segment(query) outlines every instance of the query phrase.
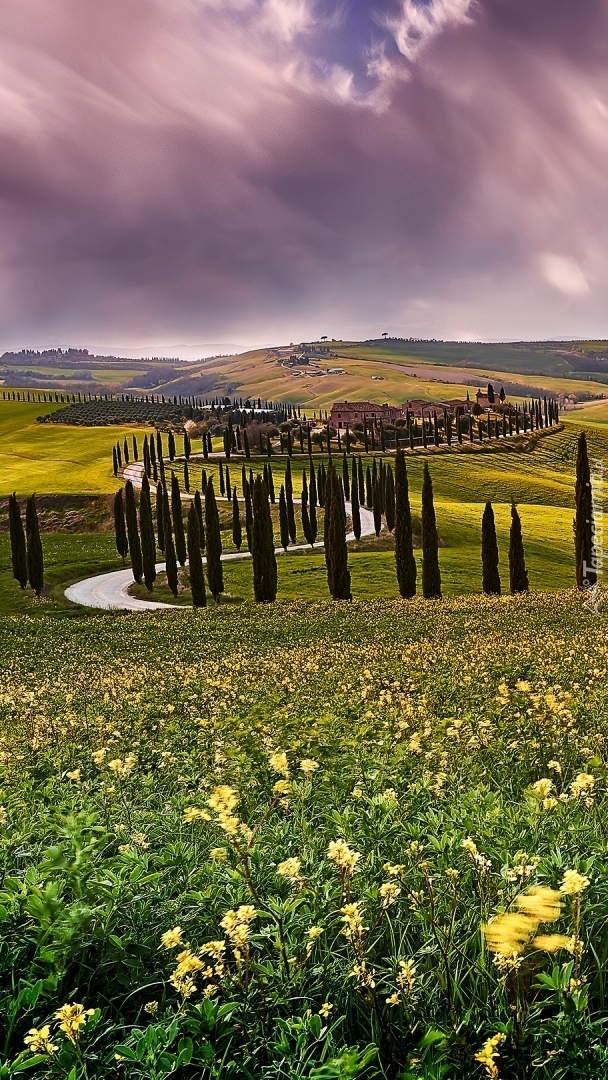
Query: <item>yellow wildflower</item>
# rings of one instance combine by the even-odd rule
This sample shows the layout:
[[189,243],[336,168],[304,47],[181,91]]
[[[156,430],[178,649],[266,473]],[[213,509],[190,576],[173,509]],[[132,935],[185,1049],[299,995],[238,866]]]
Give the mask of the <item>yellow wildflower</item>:
[[79,1038],[80,1028],[86,1024],[88,1017],[94,1014],[94,1009],[85,1010],[81,1004],[74,1003],[64,1005],[55,1013],[55,1017],[60,1020],[59,1028],[66,1034],[71,1043],[75,1045]]
[[299,872],[301,867],[301,863],[299,859],[295,857],[291,857],[278,864],[277,869],[277,874],[286,878],[292,882],[297,882],[301,880]]
[[486,1040],[480,1052],[475,1055],[475,1059],[483,1065],[486,1070],[487,1075],[492,1080],[496,1080],[499,1076],[498,1068],[496,1064],[496,1060],[499,1055],[499,1048],[506,1040],[506,1035],[502,1033],[497,1034]]
[[65,774],[67,779],[77,782],[81,780],[81,772],[80,768],[76,768],[75,770],[69,771]]
[[553,781],[549,778],[541,778],[532,785],[532,788],[536,794],[543,798],[549,795],[553,787]]
[[98,766],[102,765],[107,755],[107,750],[104,748],[102,748],[92,753],[92,759],[94,763]]
[[210,858],[214,859],[218,861],[224,861],[227,857],[227,852],[226,848],[220,847],[212,848],[209,853]]
[[270,767],[276,772],[283,776],[285,779],[289,779],[289,769],[287,756],[285,752],[281,751],[274,751],[269,758]]
[[569,869],[564,872],[563,879],[560,885],[560,892],[566,895],[572,896],[581,894],[591,883],[589,877],[579,874],[576,870]]
[[172,949],[177,947],[182,944],[182,931],[181,927],[177,926],[170,930],[166,931],[161,937],[162,946],[167,949]]
[[361,788],[362,787],[356,786],[352,789],[351,794],[351,796],[358,799],[362,797],[363,793],[363,792]]
[[327,855],[329,859],[335,862],[338,867],[352,873],[357,863],[361,858],[360,853],[352,850],[344,839],[329,842]]
[[192,806],[185,809],[184,812],[183,819],[185,823],[191,823],[198,820],[210,821],[210,815],[205,811],[197,807]]
[[579,773],[570,786],[571,795],[578,796],[587,793],[592,794],[595,786],[595,778],[593,775],[585,773]]
[[314,773],[319,767],[318,763],[312,759],[308,758],[300,761],[299,766],[300,770],[306,774],[304,775],[310,775]]
[[334,1007],[332,1003],[326,1001],[321,1007],[319,1011],[319,1015],[326,1019],[328,1018],[330,1014]]
[[538,923],[554,921],[560,917],[561,911],[561,902],[559,892],[544,886],[533,886],[524,893],[517,896],[515,902],[520,911]]
[[549,935],[539,935],[532,940],[531,944],[537,949],[553,953],[561,949],[563,949],[569,952],[573,952],[574,939],[560,934],[553,934]]
[[391,876],[400,876],[404,869],[404,864],[393,864],[388,862],[383,865],[384,871]]
[[384,1000],[386,1000],[386,1004],[392,1007],[399,1005],[401,1001],[399,994],[395,992],[391,995]]
[[283,779],[276,782],[273,786],[272,792],[275,797],[279,796],[283,796],[289,793],[291,789],[291,785],[290,781],[286,779]]
[[522,952],[525,945],[536,929],[537,924],[524,914],[512,913],[503,913],[484,925],[483,930],[489,951],[500,955],[506,958],[510,958]]
[[400,894],[401,890],[400,886],[393,882],[385,882],[380,887],[379,892],[386,906],[388,906],[394,902]]
[[314,941],[324,933],[324,928],[319,926],[312,926],[307,932],[310,939]]
[[24,1039],[25,1044],[32,1053],[44,1053],[51,1056],[60,1048],[52,1042],[50,1032],[50,1027],[46,1025],[39,1029],[34,1028],[30,1029]]
[[158,1012],[159,1005],[158,1001],[155,1000],[147,1002],[144,1006],[144,1011],[150,1015],[155,1016]]
[[411,994],[414,984],[416,971],[416,967],[411,960],[399,960],[399,966],[400,970],[396,980],[399,985],[407,996]]

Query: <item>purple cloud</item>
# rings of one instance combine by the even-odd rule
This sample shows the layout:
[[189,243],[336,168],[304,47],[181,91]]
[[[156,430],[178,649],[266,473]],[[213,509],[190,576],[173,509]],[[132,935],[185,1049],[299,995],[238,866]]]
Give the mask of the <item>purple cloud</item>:
[[292,339],[322,333],[364,336],[386,330],[404,335],[501,337],[606,334],[608,112],[607,9],[601,0],[535,0],[380,0],[376,3],[321,0],[108,0],[94,7],[81,0],[4,0],[0,14],[0,344],[117,342],[151,344],[175,341]]

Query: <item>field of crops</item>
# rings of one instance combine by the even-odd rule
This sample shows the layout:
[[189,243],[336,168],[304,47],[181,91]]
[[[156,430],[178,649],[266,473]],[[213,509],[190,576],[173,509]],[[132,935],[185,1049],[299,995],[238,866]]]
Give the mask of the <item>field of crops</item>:
[[215,614],[110,615],[74,620],[7,618],[0,620],[0,789],[3,880],[0,890],[0,1034],[6,1078],[27,1066],[36,1077],[307,1078],[558,1078],[606,1076],[606,772],[608,646],[606,617],[586,613],[577,595],[565,593],[515,599],[302,604],[219,609]]

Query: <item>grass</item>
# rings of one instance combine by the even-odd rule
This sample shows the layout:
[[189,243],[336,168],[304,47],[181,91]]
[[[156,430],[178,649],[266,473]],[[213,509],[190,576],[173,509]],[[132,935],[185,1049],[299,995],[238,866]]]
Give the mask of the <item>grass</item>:
[[127,434],[129,440],[134,429],[106,427],[102,428],[82,428],[36,423],[36,416],[61,408],[61,405],[43,405],[36,403],[0,401],[0,495],[8,495],[14,490],[27,494],[33,492],[55,494],[105,494],[116,490],[116,481],[112,474],[111,459],[113,444]]
[[[519,505],[532,589],[548,590],[566,588],[572,583],[573,565],[572,527],[575,450],[579,425],[568,422],[563,430],[539,439],[529,452],[497,451],[479,453],[429,454],[434,487],[438,525],[442,543],[440,561],[444,593],[449,596],[481,591],[480,524],[484,501],[491,499],[495,509],[503,586],[508,582],[507,554],[511,496]],[[43,536],[49,587],[44,603],[49,610],[79,612],[63,599],[63,589],[75,580],[120,567],[112,534],[73,535],[58,533]],[[279,599],[316,601],[327,596],[323,554],[293,553],[279,558]],[[371,598],[392,598],[397,596],[393,553],[389,550],[351,551],[353,595]],[[0,533],[0,611],[42,611],[42,607],[27,593],[23,594],[11,577],[8,538]],[[248,561],[225,564],[226,591],[232,603],[252,598],[251,568]],[[419,514],[424,456],[415,455],[407,459],[413,512]],[[600,426],[589,427],[590,456],[604,459],[608,452],[608,432]],[[218,464],[191,460],[191,488],[196,487],[202,465],[214,476],[216,492]],[[229,506],[220,502],[225,551],[232,550]],[[295,455],[292,462],[295,497],[300,497],[302,469],[309,461]],[[284,460],[272,458],[277,498],[285,467]],[[240,491],[241,462],[230,462],[231,479]],[[86,444],[89,429],[64,429],[77,437],[76,445]],[[260,458],[249,463],[256,474],[263,467]],[[161,599],[171,599],[158,584],[156,591]],[[274,506],[274,529],[278,538],[277,510]],[[117,482],[110,475],[108,487],[112,490]],[[183,604],[190,600],[187,592],[179,597]],[[176,473],[182,477],[182,466],[175,462]],[[48,427],[36,429],[51,435]],[[300,528],[297,542],[303,542]],[[113,438],[107,428],[103,435]]]
[[[563,593],[504,600],[461,598],[443,601],[239,605],[201,612],[91,615],[86,620],[0,617],[0,665],[9,675],[0,693],[0,772],[3,878],[0,888],[0,1034],[5,1075],[100,1080],[120,1075],[187,1080],[430,1080],[476,1080],[484,1074],[475,1055],[497,1034],[495,1064],[503,1080],[605,1078],[607,868],[607,618],[586,613],[577,594]],[[486,925],[500,926],[508,960],[483,943]]]

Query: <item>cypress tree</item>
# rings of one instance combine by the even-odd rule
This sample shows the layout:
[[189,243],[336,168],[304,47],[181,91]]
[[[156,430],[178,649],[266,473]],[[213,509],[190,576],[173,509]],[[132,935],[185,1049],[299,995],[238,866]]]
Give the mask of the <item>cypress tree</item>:
[[132,436],[133,454],[134,461],[138,461],[138,445],[136,437],[134,433]]
[[22,589],[26,588],[28,576],[26,542],[22,519],[16,494],[14,492],[9,498],[9,524],[11,548],[11,558],[13,575]]
[[219,465],[219,491],[221,496],[224,497],[226,492],[225,491],[225,482],[223,466],[222,462],[220,460]]
[[380,493],[380,486],[377,479],[373,488],[373,498],[372,503],[374,522],[375,533],[377,537],[380,535],[382,524],[382,519]]
[[310,539],[311,546],[316,542],[318,531],[318,523],[317,514],[318,496],[315,469],[311,458],[310,465],[309,507],[310,534],[311,540]]
[[232,488],[230,475],[228,465],[226,465],[225,470],[226,499],[230,501],[232,498]]
[[501,595],[501,585],[499,571],[499,557],[494,514],[491,502],[487,501],[485,507],[482,519],[482,584],[483,592],[487,595]]
[[301,517],[302,515],[302,527],[305,539],[312,546],[310,519],[308,507],[308,488],[306,472],[305,469],[302,474]]
[[112,451],[113,469],[113,473],[114,477],[118,477],[118,462],[116,450],[116,446],[114,446]]
[[343,456],[342,469],[342,478],[345,500],[350,501],[350,483],[348,461],[346,451]]
[[201,495],[198,489],[195,493],[193,502],[199,519],[199,534],[201,551],[205,551],[205,533]]
[[369,464],[366,469],[365,487],[366,491],[365,506],[369,509],[373,507],[373,491],[371,470]]
[[334,467],[330,465],[327,476],[324,530],[324,546],[329,590],[334,600],[351,600],[351,578],[348,566],[348,552],[346,540],[346,520],[343,490]]
[[272,466],[268,462],[266,472],[266,486],[270,501],[274,506],[276,499]]
[[427,463],[425,463],[422,493],[422,584],[423,596],[428,599],[437,599],[441,597],[441,582],[438,553],[438,541],[431,475]]
[[142,479],[139,508],[139,520],[142,554],[143,575],[147,590],[152,591],[156,575],[155,565],[156,557],[156,542],[154,532],[149,482],[145,472]]
[[395,553],[397,578],[400,595],[404,598],[410,598],[416,595],[416,578],[417,572],[414,554],[411,509],[409,499],[409,490],[405,454],[403,450],[399,450],[396,457],[395,470]]
[[192,598],[193,608],[206,607],[206,593],[201,548],[200,524],[196,508],[193,501],[188,511],[187,528],[187,542],[189,575]]
[[293,497],[293,485],[291,467],[291,463],[288,458],[285,475],[285,495],[288,529],[288,534],[292,543],[295,543],[297,535]]
[[133,575],[135,583],[140,584],[143,576],[142,553],[137,518],[137,511],[134,490],[131,480],[127,480],[125,487],[125,511],[129,548]]
[[362,458],[359,456],[357,460],[358,480],[359,506],[364,505],[365,499],[365,488]]
[[116,443],[116,451],[118,467],[121,468],[122,466],[122,456],[121,452],[120,443]]
[[165,547],[164,514],[164,503],[163,484],[159,481],[156,488],[156,515],[157,535],[158,547],[160,551],[164,553]]
[[152,435],[150,433],[148,447],[149,445],[149,454],[152,465],[154,465],[156,462],[155,441]]
[[172,430],[169,430],[168,437],[168,450],[170,462],[174,460],[176,455],[175,440],[174,434]]
[[123,457],[126,465],[129,463],[129,454],[128,443],[125,435],[123,442]]
[[236,488],[236,485],[233,490],[232,501],[232,538],[237,551],[240,551],[242,542],[242,532],[239,507]]
[[39,527],[35,498],[33,494],[27,499],[26,508],[26,523],[25,527],[27,544],[27,563],[29,583],[36,596],[39,598],[43,587],[44,571],[43,552]]
[[285,489],[281,484],[279,499],[279,514],[280,534],[282,547],[286,551],[288,547],[290,539],[290,534]]
[[114,504],[113,508],[114,514],[115,538],[116,548],[118,553],[121,557],[124,565],[125,558],[128,552],[128,542],[126,529],[123,494],[121,488],[114,496]]
[[588,588],[596,584],[597,578],[593,540],[593,511],[591,482],[586,433],[581,431],[578,440],[576,470],[574,531],[576,564],[576,584],[579,589]]
[[183,437],[184,447],[184,456],[187,462],[190,457],[191,448],[191,444],[189,436],[187,431],[184,431]]
[[269,501],[266,485],[259,475],[255,480],[253,494],[253,520],[252,553],[254,591],[255,601],[259,603],[273,602],[276,598],[277,588],[277,569]]
[[201,475],[201,489],[202,497],[204,498],[207,482],[207,476],[206,471],[207,470],[203,469]]
[[168,586],[175,598],[178,594],[178,570],[173,533],[167,488],[163,487],[163,514],[165,538],[165,566],[167,582]]
[[243,441],[245,457],[246,459],[250,459],[250,448],[247,430],[245,427],[243,430]]
[[385,515],[388,532],[393,532],[395,525],[395,492],[393,471],[390,466],[386,469],[385,480]]
[[223,575],[223,569],[221,559],[222,548],[219,516],[214,491],[212,478],[209,478],[205,496],[206,545],[207,557],[207,577],[210,590],[216,603],[224,590]]
[[171,504],[173,524],[173,530],[176,553],[180,566],[184,566],[187,558],[185,535],[183,522],[181,496],[179,485],[176,475],[172,472],[171,489]]
[[252,547],[253,523],[253,517],[251,491],[251,486],[249,482],[244,481],[243,486],[243,494],[245,505],[245,527],[247,539],[248,549],[251,553]]
[[521,520],[514,501],[511,506],[511,518],[509,554],[510,588],[512,594],[529,592],[529,583],[527,570],[525,562],[525,555],[522,536]]
[[358,541],[361,536],[361,525],[360,508],[358,486],[358,471],[355,460],[353,460],[351,491],[351,517],[354,537]]
[[187,494],[190,492],[190,485],[189,468],[186,460],[184,463],[184,488]]

